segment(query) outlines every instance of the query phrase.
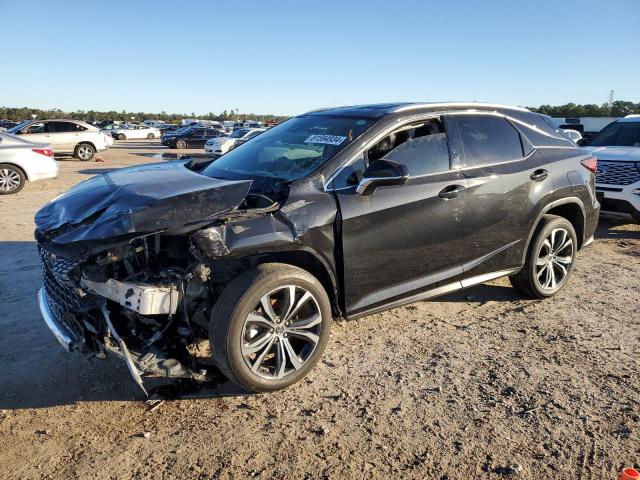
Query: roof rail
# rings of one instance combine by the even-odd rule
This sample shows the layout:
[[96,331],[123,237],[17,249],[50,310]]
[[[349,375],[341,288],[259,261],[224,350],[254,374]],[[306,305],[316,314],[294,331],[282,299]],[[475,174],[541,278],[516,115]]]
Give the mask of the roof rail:
[[396,108],[393,113],[398,112],[429,107],[431,108],[436,107],[443,107],[443,108],[455,106],[468,106],[469,108],[478,107],[499,108],[530,112],[528,109],[521,107],[499,104],[475,102],[433,102],[431,103],[423,103],[406,105]]

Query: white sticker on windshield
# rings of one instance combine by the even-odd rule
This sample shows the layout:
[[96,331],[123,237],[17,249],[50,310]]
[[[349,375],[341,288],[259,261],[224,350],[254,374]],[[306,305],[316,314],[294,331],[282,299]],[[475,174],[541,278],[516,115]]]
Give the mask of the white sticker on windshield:
[[336,145],[340,145],[347,137],[343,136],[327,135],[311,135],[303,142],[306,143],[325,144]]

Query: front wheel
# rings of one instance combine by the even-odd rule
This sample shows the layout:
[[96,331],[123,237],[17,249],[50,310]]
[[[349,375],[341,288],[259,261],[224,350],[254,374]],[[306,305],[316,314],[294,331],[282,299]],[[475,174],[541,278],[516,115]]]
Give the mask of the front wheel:
[[123,134],[121,133],[117,135],[117,139],[120,140],[125,140],[126,138],[127,137]]
[[245,272],[228,284],[212,310],[209,337],[214,362],[227,377],[248,391],[265,392],[286,388],[304,378],[318,361],[328,341],[332,319],[331,306],[326,292],[320,282],[307,271],[289,265],[273,263],[260,265]]
[[147,136],[147,139],[152,140],[156,137],[155,136],[153,133],[149,133]]
[[578,245],[575,230],[572,224],[565,218],[552,215],[545,215],[535,232],[529,247],[525,264],[521,271],[509,277],[511,284],[522,293],[532,298],[546,298],[555,295],[566,283],[573,269]]
[[186,141],[181,139],[176,142],[176,147],[179,149],[186,149],[187,147],[188,146]]
[[92,159],[96,153],[94,148],[88,144],[79,144],[75,149],[74,156],[82,161],[88,161]]

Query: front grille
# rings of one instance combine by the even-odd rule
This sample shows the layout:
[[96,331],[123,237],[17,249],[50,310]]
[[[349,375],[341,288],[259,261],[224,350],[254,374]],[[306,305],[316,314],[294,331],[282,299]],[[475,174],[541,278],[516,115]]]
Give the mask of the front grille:
[[638,163],[630,162],[608,161],[598,160],[597,164],[596,179],[596,184],[630,185],[640,180],[640,169]]
[[52,254],[43,247],[39,246],[39,250],[42,267],[43,277],[43,285],[47,294],[49,306],[57,321],[63,323],[66,314],[71,313],[71,314],[85,311],[95,306],[95,296],[86,293],[79,288],[70,276],[71,271],[79,265],[82,261],[58,256]]

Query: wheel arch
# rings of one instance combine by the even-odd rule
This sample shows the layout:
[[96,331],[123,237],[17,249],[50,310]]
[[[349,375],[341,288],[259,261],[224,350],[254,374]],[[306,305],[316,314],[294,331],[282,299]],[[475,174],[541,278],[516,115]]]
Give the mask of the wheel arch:
[[21,171],[27,181],[30,181],[29,176],[26,170],[21,166],[15,163],[6,161],[0,161],[0,165],[9,165],[16,168]]
[[230,260],[234,262],[243,262],[248,264],[257,265],[267,263],[277,263],[291,265],[303,269],[316,277],[323,286],[329,298],[334,314],[338,316],[342,315],[342,310],[339,299],[337,278],[333,267],[320,255],[311,249],[301,248],[288,250],[272,251],[260,254],[241,256]]
[[584,205],[581,199],[577,197],[567,197],[552,202],[543,207],[539,213],[528,235],[525,247],[523,250],[522,263],[524,264],[529,247],[534,234],[538,228],[540,222],[545,215],[556,215],[567,219],[573,226],[576,232],[576,236],[578,240],[578,250],[581,248],[585,240],[584,236],[585,232],[586,217],[586,213]]
[[91,141],[87,140],[82,140],[75,145],[74,150],[74,154],[75,152],[79,146],[84,145],[89,145],[93,148],[96,153],[97,151],[96,145]]

